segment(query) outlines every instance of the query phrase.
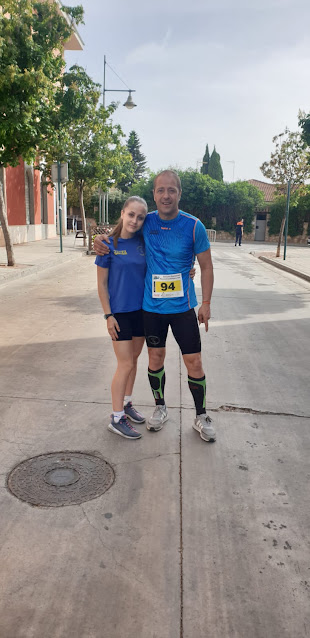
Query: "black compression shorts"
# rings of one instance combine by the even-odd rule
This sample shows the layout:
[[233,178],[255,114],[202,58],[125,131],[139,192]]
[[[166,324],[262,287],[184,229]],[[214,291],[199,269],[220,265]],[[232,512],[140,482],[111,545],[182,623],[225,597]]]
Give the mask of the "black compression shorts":
[[120,313],[114,313],[114,316],[118,323],[120,328],[120,332],[117,332],[118,336],[117,341],[125,341],[130,340],[134,337],[143,337],[144,335],[143,317],[142,310],[138,310],[136,311]]
[[144,329],[146,338],[147,346],[151,348],[161,348],[165,347],[168,330],[170,325],[173,333],[173,334],[181,350],[182,354],[192,354],[201,352],[201,345],[200,334],[196,314],[194,308],[185,312],[173,314],[162,314],[143,311],[144,325]]

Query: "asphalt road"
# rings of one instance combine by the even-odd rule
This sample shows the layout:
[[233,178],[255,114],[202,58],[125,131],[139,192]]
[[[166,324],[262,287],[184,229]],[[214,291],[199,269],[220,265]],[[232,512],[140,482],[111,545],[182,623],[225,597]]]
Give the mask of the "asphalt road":
[[[0,452],[1,456],[0,523],[0,638],[180,638],[304,638],[310,636],[310,524],[309,501],[310,412],[309,387],[310,285],[259,261],[249,254],[250,246],[216,245],[213,249],[216,280],[209,334],[202,332],[203,358],[208,381],[208,407],[219,437],[215,444],[204,444],[191,426],[194,415],[183,362],[170,335],[168,344],[166,397],[171,417],[161,432],[151,435],[142,426],[143,438],[131,443],[106,431],[110,413],[109,386],[114,364],[112,349],[96,294],[94,258],[86,257],[1,288],[0,382]],[[100,498],[64,508],[33,507],[13,497],[6,488],[7,473],[19,462],[39,454],[64,450],[86,451],[101,455],[114,467],[115,484]],[[146,376],[147,356],[143,351],[136,383],[136,404],[149,416],[152,411],[152,400]]]

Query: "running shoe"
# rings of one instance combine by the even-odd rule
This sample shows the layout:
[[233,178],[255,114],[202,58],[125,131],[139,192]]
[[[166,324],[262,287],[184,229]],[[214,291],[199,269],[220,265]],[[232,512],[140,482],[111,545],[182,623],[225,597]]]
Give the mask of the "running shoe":
[[199,432],[201,438],[205,441],[210,442],[214,442],[216,439],[216,435],[214,430],[211,424],[211,418],[205,414],[197,416],[194,421],[193,428]]
[[124,410],[126,415],[132,422],[136,423],[141,424],[145,422],[145,417],[136,410],[133,406],[131,401],[124,406]]
[[115,422],[113,413],[111,416],[111,422],[108,426],[109,430],[125,438],[130,439],[137,439],[141,438],[142,434],[135,429],[129,422],[126,416],[122,416],[118,422]]
[[165,405],[157,405],[155,408],[153,415],[149,420],[147,426],[146,426],[149,431],[158,431],[162,429],[164,422],[168,420],[168,416],[167,409]]

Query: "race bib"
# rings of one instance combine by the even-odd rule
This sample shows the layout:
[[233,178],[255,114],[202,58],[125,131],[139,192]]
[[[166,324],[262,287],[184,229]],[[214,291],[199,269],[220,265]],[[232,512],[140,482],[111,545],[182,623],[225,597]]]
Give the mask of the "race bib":
[[152,298],[161,298],[182,297],[184,296],[182,276],[180,272],[175,274],[152,274]]

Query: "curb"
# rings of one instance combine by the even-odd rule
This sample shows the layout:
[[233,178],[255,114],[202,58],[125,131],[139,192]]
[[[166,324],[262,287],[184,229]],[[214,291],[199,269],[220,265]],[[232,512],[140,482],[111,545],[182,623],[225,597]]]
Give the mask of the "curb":
[[34,265],[30,264],[25,264],[25,268],[18,270],[13,267],[13,271],[8,271],[8,276],[0,277],[0,288],[7,285],[11,282],[18,280],[25,277],[31,276],[44,271],[65,264],[87,254],[84,252],[79,252],[64,258],[62,260],[58,259],[57,260],[53,259],[45,262],[41,262]]
[[309,282],[310,282],[310,275],[308,275],[283,264],[275,262],[274,260],[267,258],[263,256],[258,256],[259,259],[279,269],[287,272],[305,280]]

